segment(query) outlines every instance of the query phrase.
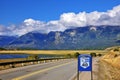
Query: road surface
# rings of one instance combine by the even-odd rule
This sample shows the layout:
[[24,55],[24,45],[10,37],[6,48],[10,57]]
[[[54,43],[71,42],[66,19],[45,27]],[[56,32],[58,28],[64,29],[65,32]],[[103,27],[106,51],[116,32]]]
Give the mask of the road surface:
[[5,70],[0,71],[0,80],[70,80],[72,76],[76,73],[77,69],[77,60],[73,59],[69,59],[65,60],[61,60],[53,62],[39,64],[35,65],[27,66],[16,68]]

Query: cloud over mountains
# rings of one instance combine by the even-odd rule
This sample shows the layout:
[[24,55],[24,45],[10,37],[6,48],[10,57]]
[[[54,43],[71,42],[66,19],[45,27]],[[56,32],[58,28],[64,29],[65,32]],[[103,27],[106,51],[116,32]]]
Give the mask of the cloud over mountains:
[[40,32],[43,33],[47,33],[51,31],[64,31],[66,29],[77,27],[82,27],[92,25],[96,26],[103,25],[110,25],[114,26],[115,25],[119,25],[120,27],[120,5],[119,5],[115,7],[111,10],[109,10],[105,12],[101,12],[95,11],[88,13],[84,12],[80,12],[77,14],[76,14],[73,12],[68,13],[64,13],[61,15],[59,20],[55,20],[47,22],[45,22],[37,20],[31,19],[32,18],[24,20],[21,24],[17,25],[12,25],[6,26],[0,25],[0,35],[16,35],[20,36],[29,32],[34,31]]

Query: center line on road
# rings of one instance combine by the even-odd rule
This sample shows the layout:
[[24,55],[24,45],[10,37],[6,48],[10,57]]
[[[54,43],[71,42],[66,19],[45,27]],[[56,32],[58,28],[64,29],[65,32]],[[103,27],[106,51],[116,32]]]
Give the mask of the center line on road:
[[72,62],[67,62],[69,63],[62,64],[48,68],[37,71],[33,72],[34,73],[26,74],[26,75],[15,78],[11,79],[14,80],[21,80],[25,78],[29,77],[36,74],[44,72],[50,70],[63,66],[71,63]]

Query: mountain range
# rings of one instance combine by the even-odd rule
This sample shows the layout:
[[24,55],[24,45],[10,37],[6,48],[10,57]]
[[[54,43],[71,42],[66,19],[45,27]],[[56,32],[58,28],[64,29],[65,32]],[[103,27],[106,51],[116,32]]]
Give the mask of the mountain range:
[[84,27],[78,27],[71,29],[66,29],[65,31],[61,32],[62,31],[57,31],[46,33],[32,32],[30,32],[19,37],[7,36],[0,36],[0,47],[3,47],[9,49],[40,49],[47,50],[56,49],[60,50],[61,49],[65,50],[72,49],[104,49],[108,47],[115,46],[119,46],[120,44],[120,26],[88,26]]
[[1,35],[0,38],[0,47],[2,47],[9,44],[11,42],[17,38],[13,36],[5,36]]

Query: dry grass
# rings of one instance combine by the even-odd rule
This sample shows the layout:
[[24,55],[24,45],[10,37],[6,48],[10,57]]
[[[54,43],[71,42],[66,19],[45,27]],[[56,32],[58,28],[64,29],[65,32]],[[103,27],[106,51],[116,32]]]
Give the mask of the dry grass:
[[99,80],[120,80],[120,53],[118,52],[109,52],[109,53],[102,57],[99,64]]
[[18,61],[22,61],[27,59],[25,58],[17,58],[13,59],[0,59],[0,63],[11,62]]
[[[103,50],[8,50],[6,51],[0,51],[0,54],[24,54],[22,53],[27,54],[50,54],[61,55],[65,55],[69,54],[73,55],[77,52],[79,52],[81,54],[88,54],[93,52],[98,53],[103,53],[104,55],[105,51]],[[18,59],[0,59],[0,63],[3,62],[7,62],[18,61],[23,60],[26,58],[21,58],[23,59],[19,58],[21,59],[16,58]]]
[[23,54],[21,53],[30,54],[76,54],[74,53],[78,52],[82,54],[88,54],[93,52],[98,53],[105,53],[105,51],[103,50],[9,50],[5,51],[0,51],[0,54],[5,54],[12,53]]

